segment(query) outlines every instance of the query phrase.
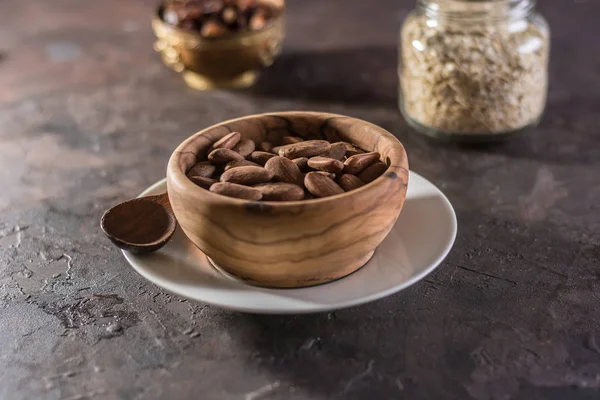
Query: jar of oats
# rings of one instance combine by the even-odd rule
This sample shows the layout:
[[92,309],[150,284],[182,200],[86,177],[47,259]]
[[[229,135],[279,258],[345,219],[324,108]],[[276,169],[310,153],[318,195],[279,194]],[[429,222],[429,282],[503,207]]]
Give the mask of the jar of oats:
[[406,120],[420,132],[436,137],[460,139],[491,139],[519,132],[538,123],[545,107],[547,91],[549,47],[549,28],[543,17],[534,11],[534,0],[417,0],[417,7],[405,20],[400,33],[399,77],[400,83],[400,108]]

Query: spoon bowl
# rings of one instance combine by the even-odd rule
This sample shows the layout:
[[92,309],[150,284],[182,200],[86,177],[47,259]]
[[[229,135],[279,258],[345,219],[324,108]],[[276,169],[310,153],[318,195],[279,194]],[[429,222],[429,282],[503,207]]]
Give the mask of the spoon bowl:
[[120,248],[137,254],[153,252],[164,246],[174,234],[177,225],[177,221],[172,210],[167,193],[139,198],[120,203],[105,212],[101,220],[101,228],[106,235],[114,244]]

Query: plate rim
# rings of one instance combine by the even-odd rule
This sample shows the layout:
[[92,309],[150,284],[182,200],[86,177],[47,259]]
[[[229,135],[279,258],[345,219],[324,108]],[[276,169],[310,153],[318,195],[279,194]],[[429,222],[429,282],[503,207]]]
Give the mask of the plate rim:
[[[193,301],[210,305],[222,309],[254,314],[268,314],[291,315],[308,314],[333,311],[348,308],[365,304],[388,297],[415,284],[438,268],[448,255],[454,245],[457,236],[458,226],[456,213],[451,203],[447,197],[435,184],[416,172],[409,170],[409,187],[411,181],[410,176],[416,176],[434,187],[442,200],[445,207],[451,216],[451,239],[447,241],[446,245],[434,261],[428,267],[396,286],[369,295],[351,299],[334,304],[314,304],[302,306],[297,309],[286,307],[282,308],[272,307],[259,309],[251,306],[223,304],[209,300],[199,299],[166,287],[143,268],[137,265],[136,261],[130,257],[135,256],[125,250],[121,251],[129,265],[141,276],[151,283],[166,291]],[[241,281],[236,281],[250,289],[261,290],[267,290],[272,292],[302,290],[307,288],[299,288],[283,289],[271,288],[267,289],[246,284]],[[164,184],[167,178],[163,178],[143,190],[137,197],[142,197]],[[219,270],[215,271],[224,279],[232,279],[223,275]],[[323,283],[322,288],[328,285]]]

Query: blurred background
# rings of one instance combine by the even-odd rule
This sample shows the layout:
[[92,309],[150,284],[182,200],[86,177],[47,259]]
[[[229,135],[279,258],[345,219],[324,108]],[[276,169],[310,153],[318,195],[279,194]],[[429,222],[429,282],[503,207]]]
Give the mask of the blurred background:
[[[256,85],[248,90],[200,92],[189,89],[177,74],[165,68],[152,47],[155,39],[150,22],[157,5],[157,1],[20,1],[4,0],[1,6],[0,25],[0,98],[2,109],[3,158],[5,165],[23,165],[21,151],[27,147],[27,178],[32,184],[25,189],[42,198],[64,195],[73,189],[73,196],[89,183],[95,187],[88,200],[111,196],[132,196],[143,186],[161,177],[171,150],[183,139],[197,130],[223,120],[252,113],[293,109],[338,112],[369,120],[393,132],[410,148],[412,166],[424,173],[431,169],[449,170],[450,165],[433,165],[421,155],[420,137],[416,139],[397,111],[397,58],[398,32],[403,19],[416,5],[410,0],[338,1],[305,0],[288,2],[285,40],[282,54],[272,67],[265,70]],[[591,115],[573,121],[573,112],[596,109],[597,104],[586,101],[592,85],[598,85],[598,59],[592,56],[592,38],[596,36],[595,19],[600,10],[594,0],[542,1],[538,8],[553,28],[549,101],[543,127],[530,135],[499,150],[519,158],[538,158],[571,161],[593,158],[599,154],[593,146],[576,147],[586,142],[584,125],[597,123]],[[47,168],[59,168],[56,162],[74,165],[65,177],[41,179]],[[3,168],[3,181],[15,184],[23,173]],[[0,206],[7,206],[19,198],[21,191],[2,199]],[[569,135],[550,135],[549,131],[567,128]],[[558,150],[556,141],[571,143]],[[47,156],[49,148],[56,151],[52,157]],[[98,178],[102,180],[101,188],[93,181]],[[459,154],[451,163],[461,163]]]

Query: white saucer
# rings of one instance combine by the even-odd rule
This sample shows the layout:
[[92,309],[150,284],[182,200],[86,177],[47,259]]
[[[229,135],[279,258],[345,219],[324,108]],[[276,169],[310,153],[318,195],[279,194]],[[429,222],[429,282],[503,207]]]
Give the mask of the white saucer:
[[[335,282],[313,287],[296,289],[270,289],[251,286],[228,276],[213,267],[206,255],[193,245],[179,228],[169,243],[159,251],[144,255],[136,255],[123,250],[127,260],[139,274],[155,284],[175,294],[223,308],[254,313],[289,314],[307,313],[328,311],[362,304],[388,296],[409,286],[423,278],[438,266],[449,252],[454,242],[457,230],[456,216],[450,203],[440,190],[420,175],[411,171],[405,205],[395,226],[376,251],[369,263],[355,273]],[[158,194],[166,190],[165,179],[153,185],[140,195]]]

